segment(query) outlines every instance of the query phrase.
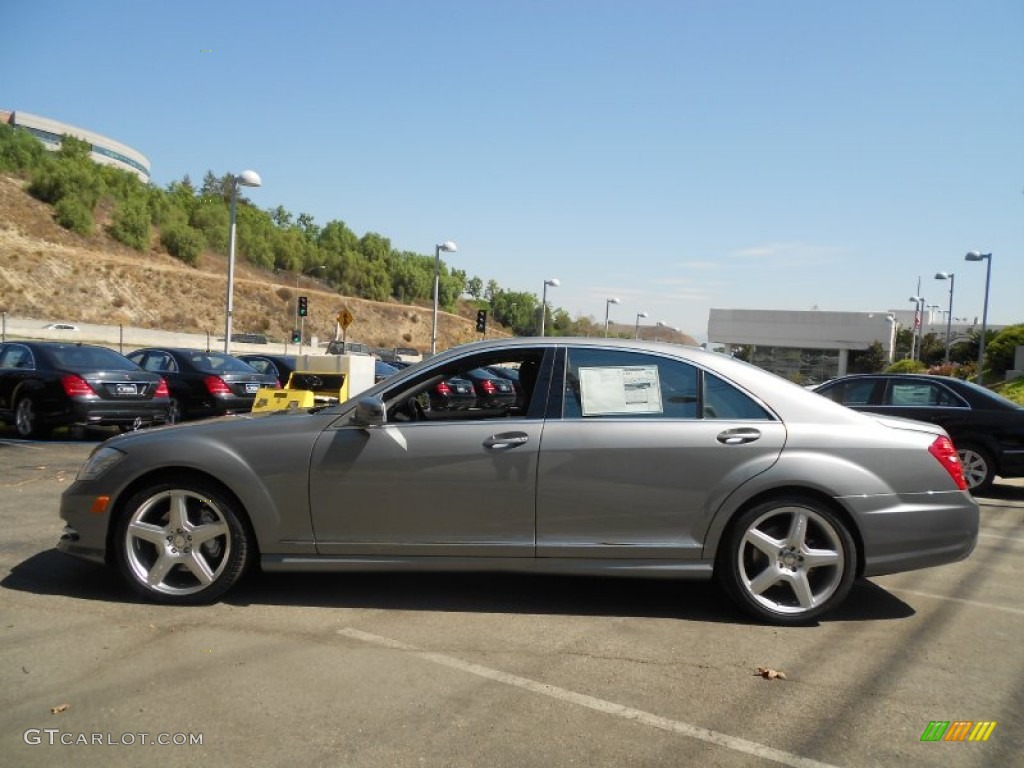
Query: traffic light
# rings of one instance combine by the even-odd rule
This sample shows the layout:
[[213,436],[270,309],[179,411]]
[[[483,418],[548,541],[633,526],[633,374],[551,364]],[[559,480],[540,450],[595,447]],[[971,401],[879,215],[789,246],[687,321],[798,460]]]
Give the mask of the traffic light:
[[308,314],[308,297],[304,296],[300,296],[298,299],[298,315],[301,317],[306,317]]
[[302,336],[300,329],[294,329],[291,333],[291,343],[296,344],[300,344]]
[[487,314],[487,310],[483,309],[479,309],[477,313],[476,322],[476,331],[480,333],[486,333]]

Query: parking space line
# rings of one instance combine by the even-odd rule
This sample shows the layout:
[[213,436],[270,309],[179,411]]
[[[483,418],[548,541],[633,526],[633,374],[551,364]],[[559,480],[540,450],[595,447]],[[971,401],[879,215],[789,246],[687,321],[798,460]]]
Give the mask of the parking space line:
[[685,736],[795,768],[834,768],[834,766],[719,732],[658,716],[647,712],[473,663],[440,653],[426,651],[399,641],[375,635],[351,628],[344,628],[337,631],[339,635],[380,647],[409,652],[422,659],[467,673],[600,712],[638,722],[651,727]]
[[1024,609],[1021,609],[976,601],[953,597],[888,586],[883,586],[883,589],[890,592],[900,592],[938,600],[954,602],[981,608],[995,610],[1020,615],[1024,615]]

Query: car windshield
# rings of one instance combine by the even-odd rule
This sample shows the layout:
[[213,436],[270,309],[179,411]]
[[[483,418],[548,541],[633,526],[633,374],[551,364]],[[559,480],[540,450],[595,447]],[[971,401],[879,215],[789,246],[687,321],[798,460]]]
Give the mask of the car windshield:
[[121,370],[132,371],[139,370],[138,366],[118,353],[102,347],[86,347],[74,346],[51,348],[47,350],[54,363],[55,367],[77,371],[104,370]]

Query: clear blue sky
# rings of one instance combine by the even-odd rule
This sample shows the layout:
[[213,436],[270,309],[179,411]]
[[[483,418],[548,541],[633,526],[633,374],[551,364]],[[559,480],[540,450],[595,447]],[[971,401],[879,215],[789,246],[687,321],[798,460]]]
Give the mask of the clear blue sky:
[[562,280],[548,295],[554,305],[604,321],[605,298],[615,296],[612,319],[630,324],[641,310],[704,340],[709,308],[860,310],[908,309],[920,275],[928,304],[948,305],[948,283],[933,280],[936,270],[956,272],[954,316],[981,316],[985,265],[963,262],[969,249],[994,253],[989,323],[1024,322],[1024,1],[866,0],[859,2],[720,0],[482,0],[239,1],[49,0],[39,3],[5,3],[0,13],[0,108],[25,110],[107,134],[148,155],[156,183],[255,168],[265,184],[248,195],[257,205],[343,221],[359,235],[378,231],[400,249],[432,254],[435,243],[452,238],[460,248],[445,261],[504,288],[540,294],[545,277]]

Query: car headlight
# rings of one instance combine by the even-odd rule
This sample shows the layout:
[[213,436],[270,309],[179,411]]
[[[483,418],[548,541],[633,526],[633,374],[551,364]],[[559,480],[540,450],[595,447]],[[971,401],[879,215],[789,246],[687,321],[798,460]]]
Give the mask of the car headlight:
[[126,454],[118,449],[106,446],[102,446],[93,452],[79,471],[76,480],[92,480],[98,478],[124,458]]

